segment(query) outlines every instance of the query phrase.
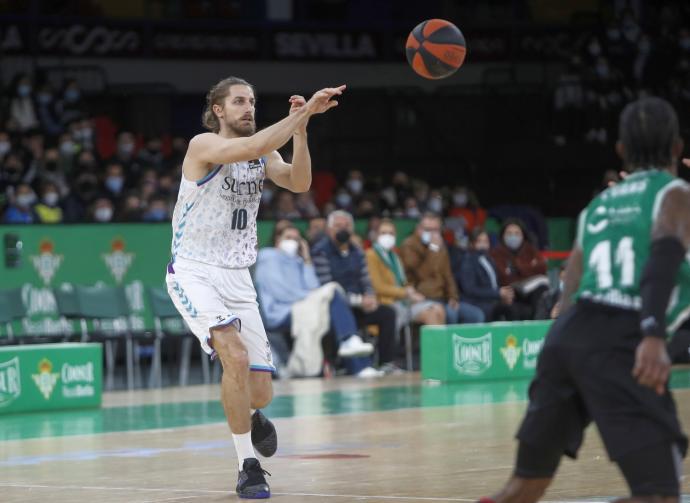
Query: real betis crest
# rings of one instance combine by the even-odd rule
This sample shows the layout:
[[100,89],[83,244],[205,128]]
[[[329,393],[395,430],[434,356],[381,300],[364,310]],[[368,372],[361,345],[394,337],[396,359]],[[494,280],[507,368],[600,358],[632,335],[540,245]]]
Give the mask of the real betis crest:
[[520,356],[521,350],[518,346],[517,339],[514,335],[510,334],[506,339],[506,345],[500,349],[504,359],[510,370],[513,370]]
[[53,367],[51,362],[45,358],[40,361],[38,366],[39,374],[32,374],[32,378],[43,396],[47,400],[49,399],[59,378],[59,373],[53,373],[52,371]]
[[34,267],[46,286],[49,286],[55,274],[59,268],[63,260],[63,256],[54,253],[54,243],[46,238],[40,242],[38,255],[32,255],[30,258]]
[[111,273],[119,285],[134,260],[135,255],[125,251],[125,243],[123,239],[118,237],[113,240],[111,244],[111,252],[102,255],[103,258]]

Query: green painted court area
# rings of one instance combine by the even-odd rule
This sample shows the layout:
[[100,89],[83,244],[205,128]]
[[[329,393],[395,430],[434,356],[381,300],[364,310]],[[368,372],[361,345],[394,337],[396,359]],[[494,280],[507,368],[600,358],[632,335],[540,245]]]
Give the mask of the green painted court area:
[[[331,391],[322,393],[287,395],[276,396],[265,412],[270,418],[285,418],[311,416],[354,414],[417,408],[475,405],[526,401],[530,379],[446,384],[434,382],[423,382],[401,386]],[[197,401],[155,404],[60,412],[15,414],[0,417],[0,441],[79,435],[87,435],[129,431],[174,428],[225,422],[225,418],[220,401]],[[690,388],[690,368],[673,371],[672,388]]]

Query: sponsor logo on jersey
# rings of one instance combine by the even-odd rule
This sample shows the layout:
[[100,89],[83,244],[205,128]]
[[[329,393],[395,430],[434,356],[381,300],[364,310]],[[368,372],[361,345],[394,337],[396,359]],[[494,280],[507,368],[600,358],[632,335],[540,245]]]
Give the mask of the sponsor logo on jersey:
[[[587,223],[587,231],[592,234],[596,234],[605,230],[608,226],[609,220],[605,218],[596,223]],[[593,212],[593,218],[596,218],[607,215],[607,210],[605,206],[598,206]]]
[[234,194],[243,196],[260,194],[263,190],[263,179],[259,180],[239,181],[235,178],[231,176],[226,176],[221,187],[223,190],[232,192]]
[[492,334],[488,333],[483,336],[478,338],[465,338],[453,333],[454,366],[458,373],[471,376],[478,376],[484,373],[491,367],[492,361]]

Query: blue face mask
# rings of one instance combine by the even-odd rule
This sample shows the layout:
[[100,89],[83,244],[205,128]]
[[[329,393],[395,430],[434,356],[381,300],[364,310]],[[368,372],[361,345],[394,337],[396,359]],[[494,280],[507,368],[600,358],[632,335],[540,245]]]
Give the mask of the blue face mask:
[[19,85],[17,89],[17,94],[21,97],[25,97],[29,96],[32,90],[32,89],[30,85],[22,84],[24,85]]
[[42,93],[38,95],[37,99],[40,104],[48,104],[52,101],[52,97],[50,94],[46,93]]
[[105,181],[105,185],[108,190],[114,193],[118,193],[122,190],[124,183],[124,179],[121,177],[108,177]]
[[78,90],[74,89],[70,89],[66,90],[64,95],[65,99],[66,100],[70,102],[74,102],[78,100],[80,97],[80,93]]
[[163,221],[167,219],[167,210],[159,208],[155,208],[150,210],[144,215],[143,219],[146,221]]
[[523,242],[523,237],[513,234],[511,235],[507,235],[503,238],[505,243],[508,248],[514,251],[518,250],[521,246]]

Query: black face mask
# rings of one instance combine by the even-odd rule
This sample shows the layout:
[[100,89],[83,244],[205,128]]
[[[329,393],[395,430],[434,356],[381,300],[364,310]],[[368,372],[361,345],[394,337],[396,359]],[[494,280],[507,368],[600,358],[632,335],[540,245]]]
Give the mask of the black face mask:
[[56,161],[49,161],[45,163],[45,169],[52,172],[56,171],[58,166]]
[[339,231],[335,234],[335,238],[338,243],[343,244],[349,242],[351,234],[348,230],[343,229]]

